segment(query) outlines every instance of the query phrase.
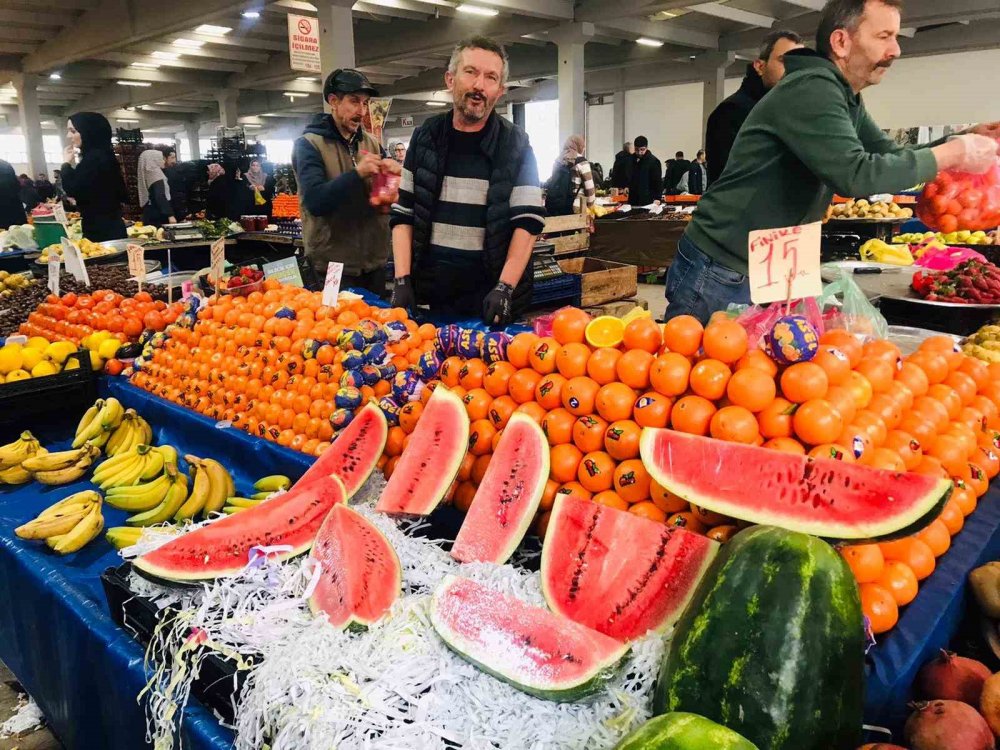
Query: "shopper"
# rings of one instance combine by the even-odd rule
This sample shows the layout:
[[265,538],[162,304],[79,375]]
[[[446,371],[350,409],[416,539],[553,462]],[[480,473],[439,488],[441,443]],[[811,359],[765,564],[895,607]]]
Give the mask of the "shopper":
[[82,112],[71,115],[67,124],[67,145],[64,150],[64,163],[59,170],[63,188],[68,196],[74,200],[81,214],[83,236],[92,241],[99,242],[125,238],[127,234],[122,217],[122,203],[129,201],[121,169],[111,143],[112,133],[111,125],[103,115],[91,112]]
[[626,141],[623,145],[622,150],[615,155],[615,159],[609,177],[612,188],[623,189],[627,189],[630,183],[633,163],[634,146],[631,141]]
[[42,203],[48,201],[55,197],[55,190],[53,185],[49,180],[45,172],[40,172],[35,182],[35,187],[38,193],[39,199]]
[[155,149],[150,149],[140,153],[137,175],[139,204],[142,208],[142,220],[144,224],[159,226],[176,223],[169,185],[163,170],[165,162],[163,153]]
[[548,216],[568,215],[576,212],[577,197],[582,193],[588,209],[596,203],[596,192],[591,165],[584,156],[585,142],[583,136],[575,135],[569,137],[564,145],[562,154],[554,163],[552,176],[546,184],[545,209]]
[[629,203],[633,206],[646,206],[662,198],[662,178],[659,160],[648,148],[648,141],[646,137],[640,135],[634,139],[635,152],[631,177],[629,187]]
[[206,196],[206,218],[213,220],[228,217],[227,184],[225,178],[225,171],[221,164],[212,163],[208,165],[208,190]]
[[867,113],[859,92],[880,82],[901,52],[898,43],[901,0],[829,0],[822,13],[817,38],[817,51],[798,49],[785,55],[786,77],[753,109],[736,141],[727,170],[701,201],[679,244],[678,253],[666,281],[667,319],[690,313],[705,322],[715,310],[725,310],[730,303],[750,303],[747,260],[749,231],[815,223],[823,218],[834,192],[848,197],[892,193],[929,180],[944,168],[982,173],[996,162],[997,142],[983,135],[1000,136],[1000,123],[980,126],[965,134],[926,147],[904,148],[885,135]]
[[41,203],[37,189],[31,179],[27,174],[23,173],[18,176],[19,188],[19,196],[27,211],[29,212]]
[[404,164],[406,152],[406,144],[397,141],[393,147],[393,157],[400,165]]
[[20,197],[20,183],[14,169],[7,161],[0,159],[0,229],[6,229],[15,225],[21,225],[27,223],[25,209]]
[[314,269],[324,279],[329,262],[344,263],[341,287],[360,287],[381,295],[385,293],[385,274],[389,245],[388,215],[370,203],[369,196],[374,176],[380,173],[399,174],[401,165],[385,156],[378,141],[361,126],[369,98],[379,94],[364,75],[355,69],[337,69],[328,76],[324,85],[324,97],[331,109],[330,114],[316,114],[293,147],[293,166],[298,186],[305,252]]
[[392,233],[395,276],[392,305],[412,309],[417,302],[430,304],[432,310],[461,315],[478,315],[489,325],[505,325],[520,314],[530,302],[533,286],[531,256],[536,236],[542,231],[544,215],[536,161],[525,131],[494,112],[497,100],[504,94],[510,69],[505,48],[490,38],[478,36],[460,42],[453,51],[444,80],[453,97],[453,110],[428,119],[414,134],[407,152],[398,202],[392,209]]
[[753,108],[785,75],[784,57],[789,51],[803,47],[800,36],[792,30],[776,30],[767,35],[759,49],[757,59],[747,65],[746,74],[738,91],[720,103],[710,115],[707,123],[706,138],[708,185],[712,184],[718,180],[724,170],[737,135]]
[[275,193],[275,179],[264,170],[261,158],[252,158],[246,176],[248,186],[253,193],[255,212],[259,214],[266,214],[270,222],[273,212],[273,200]]
[[666,170],[663,185],[664,194],[675,194],[680,192],[680,184],[681,180],[687,177],[691,167],[691,161],[684,158],[684,151],[677,151],[674,159],[666,161]]
[[226,192],[226,215],[231,221],[238,222],[243,215],[253,215],[257,213],[254,204],[254,195],[249,183],[244,177],[239,161],[234,158],[226,158],[223,165],[225,173],[223,179]]
[[166,178],[170,194],[170,200],[174,216],[179,222],[188,216],[188,192],[187,181],[183,167],[178,161],[175,148],[170,147],[163,149],[164,159],[164,165],[163,172]]
[[693,195],[702,195],[705,191],[707,187],[708,181],[705,156],[705,150],[699,150],[696,155],[696,159],[692,162],[687,175],[686,193]]

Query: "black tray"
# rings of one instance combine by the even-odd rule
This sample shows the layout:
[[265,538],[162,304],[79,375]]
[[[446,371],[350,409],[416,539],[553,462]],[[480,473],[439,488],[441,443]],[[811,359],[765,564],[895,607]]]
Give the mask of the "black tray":
[[92,369],[89,351],[81,349],[69,356],[66,360],[76,359],[80,366],[73,370],[64,370],[58,374],[9,383],[0,384],[0,425],[16,424],[25,427],[30,420],[44,414],[73,411],[80,407],[86,408],[97,399],[97,375]]

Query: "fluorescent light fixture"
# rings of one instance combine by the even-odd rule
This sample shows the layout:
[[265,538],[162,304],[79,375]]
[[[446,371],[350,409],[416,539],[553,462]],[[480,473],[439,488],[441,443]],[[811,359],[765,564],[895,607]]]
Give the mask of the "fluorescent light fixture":
[[449,105],[445,102],[431,101],[427,101],[424,105],[431,107],[445,107]]
[[181,57],[181,53],[174,52],[160,51],[159,50],[151,53],[150,56],[156,59],[165,60],[169,60],[173,61],[178,59]]
[[185,38],[179,38],[172,42],[173,46],[192,49],[197,49],[203,47],[206,42],[199,40],[193,40]]
[[259,124],[255,124],[249,123],[247,124],[243,124],[242,127],[246,129],[258,129],[262,127],[263,126]]
[[138,81],[128,80],[118,80],[116,84],[124,86],[143,87],[150,87],[153,85],[149,82]]
[[641,37],[636,40],[636,44],[657,48],[661,47],[665,44],[663,41],[645,37]]
[[295,81],[308,82],[314,82],[317,80],[315,77],[305,76],[299,76],[301,77],[296,77]]
[[283,92],[284,96],[288,97],[293,100],[299,97],[305,97],[307,94],[300,92]]
[[202,24],[195,29],[195,33],[217,36],[223,36],[232,31],[232,27],[209,24]]
[[120,118],[116,120],[120,124],[137,124],[139,120],[127,119],[122,119]]
[[140,62],[134,62],[129,66],[131,67],[139,69],[157,70],[160,66],[156,63]]
[[493,17],[498,15],[499,11],[495,9],[474,5],[467,3],[463,3],[457,6],[457,11],[465,13],[489,17]]
[[54,72],[49,74],[49,79],[52,80],[60,80],[62,75],[58,72]]
[[241,13],[243,18],[255,20],[260,18],[261,14],[258,10],[246,10]]

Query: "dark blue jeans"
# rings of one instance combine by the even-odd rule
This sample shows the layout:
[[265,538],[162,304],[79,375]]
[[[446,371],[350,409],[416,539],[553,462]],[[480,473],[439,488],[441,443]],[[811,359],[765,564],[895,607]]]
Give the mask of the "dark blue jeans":
[[747,277],[716,262],[699,250],[685,235],[680,240],[677,254],[667,273],[665,294],[668,304],[664,317],[665,321],[681,315],[692,315],[706,325],[713,312],[727,309],[730,303],[750,304],[749,282]]

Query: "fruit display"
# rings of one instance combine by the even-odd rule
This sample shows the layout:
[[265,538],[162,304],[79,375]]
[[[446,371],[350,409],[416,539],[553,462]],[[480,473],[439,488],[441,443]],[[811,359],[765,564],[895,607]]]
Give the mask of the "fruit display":
[[891,245],[879,239],[875,238],[867,241],[860,247],[859,253],[862,260],[904,266],[913,265],[914,257],[907,244]]
[[897,235],[892,238],[892,244],[923,245],[933,245],[941,247],[946,247],[952,245],[999,245],[997,229],[989,231],[974,231],[964,230],[948,233],[939,232],[909,233]]
[[43,540],[48,547],[60,555],[70,554],[78,551],[100,534],[104,526],[104,518],[102,514],[102,499],[101,494],[89,489],[71,495],[48,507],[33,520],[16,528],[14,533],[20,538],[26,540]]
[[74,344],[63,341],[51,341],[39,336],[33,336],[23,344],[15,342],[6,342],[0,349],[0,383],[14,382],[55,375],[66,369],[76,369],[80,367],[80,361],[77,357],[70,360],[70,356],[78,351]]
[[697,750],[711,748],[715,750],[759,750],[757,746],[726,727],[698,715],[682,712],[671,712],[656,717],[648,721],[615,746],[614,750]]
[[989,324],[982,327],[961,342],[961,348],[964,354],[991,363],[1000,363],[1000,325]]
[[136,222],[127,227],[127,235],[130,239],[135,238],[141,240],[148,240],[155,241],[162,240],[164,236],[163,230],[152,225],[145,225],[141,222]]
[[542,609],[531,606],[512,596],[492,590],[470,579],[448,575],[434,592],[430,608],[430,620],[436,632],[450,649],[482,670],[529,694],[558,702],[579,700],[601,689],[603,683],[628,652],[626,644]]
[[272,206],[273,210],[272,214],[275,219],[282,218],[299,219],[301,214],[298,195],[294,194],[279,193],[275,195],[272,201]]
[[[121,249],[111,246],[93,242],[85,238],[72,242],[80,251],[85,261],[91,258],[95,258],[113,254],[120,253]],[[63,248],[61,243],[56,243],[43,248],[36,262],[42,264],[48,263],[50,259],[57,258],[62,259],[63,255]]]
[[0,485],[16,485],[25,484],[31,481],[32,474],[21,466],[24,461],[35,456],[49,453],[29,431],[23,431],[16,441],[0,446]]
[[977,304],[1000,305],[1000,268],[990,263],[972,259],[963,262],[948,271],[927,272],[919,271],[914,274],[910,288],[924,300],[965,304]]
[[0,271],[0,299],[8,299],[16,294],[18,290],[22,289],[32,284],[33,280],[29,274],[15,273],[11,273],[7,271]]
[[246,296],[255,291],[260,291],[263,285],[264,274],[262,270],[248,266],[243,266],[235,269],[228,275],[217,280],[210,272],[205,278],[205,283],[210,290],[217,287],[220,292],[242,296]]
[[834,220],[853,219],[883,220],[892,219],[908,219],[913,217],[913,210],[909,208],[902,208],[894,202],[878,201],[870,201],[866,199],[853,199],[845,202],[832,205],[828,212],[829,218]]
[[944,171],[939,174],[936,179],[925,186],[918,203],[917,215],[929,228],[946,234],[961,230],[980,231],[993,230],[1000,226],[1000,160],[983,175],[976,175]]
[[[721,723],[761,748],[807,750],[856,747],[861,742],[864,634],[859,596],[850,569],[832,547],[814,537],[765,525],[741,531],[722,549],[676,627],[656,687],[654,712],[687,711]],[[767,700],[761,700],[761,690],[767,690]]]
[[77,448],[55,452],[39,453],[32,457],[25,459],[19,467],[28,472],[31,480],[47,485],[57,486],[72,483],[82,478],[89,470],[101,453],[100,448],[89,443]]

